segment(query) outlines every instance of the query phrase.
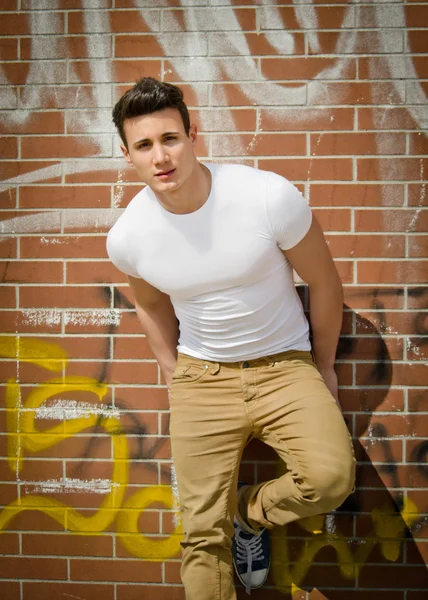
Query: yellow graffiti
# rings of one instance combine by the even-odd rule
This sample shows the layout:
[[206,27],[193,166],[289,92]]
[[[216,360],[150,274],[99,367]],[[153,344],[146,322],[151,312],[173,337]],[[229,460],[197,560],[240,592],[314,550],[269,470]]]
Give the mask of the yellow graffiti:
[[272,553],[275,558],[272,563],[272,571],[276,587],[284,593],[294,592],[300,590],[299,586],[308,572],[318,552],[325,547],[331,547],[335,549],[337,556],[337,563],[343,577],[351,579],[357,577],[376,544],[380,544],[381,550],[385,558],[393,562],[398,559],[401,544],[405,536],[406,527],[411,527],[419,517],[416,505],[411,501],[406,499],[401,513],[397,513],[389,506],[372,510],[373,531],[363,539],[356,551],[352,553],[350,539],[339,532],[329,533],[322,533],[325,528],[320,526],[325,519],[325,515],[303,519],[298,523],[307,531],[311,532],[315,536],[306,538],[300,556],[293,556],[292,561],[289,553],[287,536],[285,528],[277,528],[272,535]]
[[[92,427],[101,425],[112,440],[113,452],[113,470],[110,490],[95,513],[88,517],[61,501],[40,495],[31,495],[17,498],[4,508],[0,515],[0,533],[6,529],[12,519],[25,510],[38,510],[54,519],[66,529],[74,533],[100,533],[106,530],[116,518],[119,538],[127,549],[136,556],[150,560],[162,560],[177,555],[180,546],[181,530],[179,525],[171,536],[152,540],[138,531],[138,519],[141,512],[155,502],[160,502],[168,508],[173,507],[171,490],[169,486],[156,486],[140,490],[132,495],[124,503],[124,497],[129,478],[130,464],[128,442],[118,419],[113,416],[104,417],[100,423],[97,414],[89,414],[71,421],[67,420],[46,430],[37,430],[35,422],[38,409],[50,398],[70,391],[92,393],[97,402],[101,403],[109,387],[90,377],[66,376],[47,380],[29,393],[22,404],[20,383],[16,379],[8,380],[6,388],[6,412],[8,439],[8,465],[19,477],[26,455],[47,449],[70,437]],[[67,363],[67,354],[57,345],[25,338],[0,336],[0,355],[20,361],[31,362],[53,371],[60,371]]]

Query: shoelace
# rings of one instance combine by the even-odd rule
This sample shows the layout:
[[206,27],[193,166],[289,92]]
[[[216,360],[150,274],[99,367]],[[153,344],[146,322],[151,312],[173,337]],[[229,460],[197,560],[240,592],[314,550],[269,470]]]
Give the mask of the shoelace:
[[250,595],[251,585],[251,581],[252,565],[253,561],[264,560],[261,536],[256,534],[251,537],[252,538],[246,539],[241,537],[241,533],[245,533],[238,524],[235,531],[236,548],[237,560],[236,559],[237,564],[247,564],[246,592]]

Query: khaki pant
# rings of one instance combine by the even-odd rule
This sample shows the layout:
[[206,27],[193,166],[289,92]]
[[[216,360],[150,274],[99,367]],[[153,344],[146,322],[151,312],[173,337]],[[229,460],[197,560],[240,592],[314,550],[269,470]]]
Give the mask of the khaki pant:
[[[338,507],[352,491],[355,477],[355,461],[350,437],[341,413],[318,371],[309,352],[289,351],[275,356],[237,363],[216,363],[179,355],[171,389],[171,411],[170,432],[184,532],[182,574],[187,600],[235,600],[231,551],[234,513],[244,527],[260,528],[286,524],[303,517],[328,512]],[[237,481],[240,460],[245,446],[252,437],[256,437],[273,448],[285,464],[286,472],[282,477],[243,489],[237,507]]]

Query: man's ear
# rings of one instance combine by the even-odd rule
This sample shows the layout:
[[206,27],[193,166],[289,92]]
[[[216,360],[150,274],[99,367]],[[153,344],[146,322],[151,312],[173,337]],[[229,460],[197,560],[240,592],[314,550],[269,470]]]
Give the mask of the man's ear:
[[191,140],[193,145],[195,145],[197,141],[197,137],[198,133],[197,126],[194,124],[193,123],[190,127],[189,132],[189,136]]
[[128,149],[122,144],[121,143],[120,147],[123,153],[126,160],[129,164],[132,164],[130,158]]

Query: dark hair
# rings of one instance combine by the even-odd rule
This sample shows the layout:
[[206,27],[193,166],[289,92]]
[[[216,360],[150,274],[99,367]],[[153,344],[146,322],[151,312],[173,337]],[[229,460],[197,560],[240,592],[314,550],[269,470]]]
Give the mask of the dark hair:
[[128,119],[142,115],[152,113],[167,108],[176,108],[180,113],[186,134],[189,135],[190,121],[188,110],[183,100],[183,91],[178,87],[168,83],[161,82],[151,77],[144,77],[135,83],[135,85],[124,94],[115,105],[112,113],[113,121],[117,128],[121,138],[126,147],[128,147],[126,137],[124,131],[124,121]]

